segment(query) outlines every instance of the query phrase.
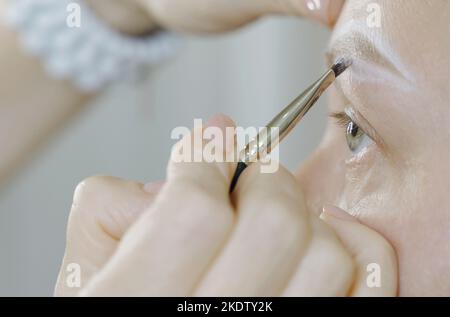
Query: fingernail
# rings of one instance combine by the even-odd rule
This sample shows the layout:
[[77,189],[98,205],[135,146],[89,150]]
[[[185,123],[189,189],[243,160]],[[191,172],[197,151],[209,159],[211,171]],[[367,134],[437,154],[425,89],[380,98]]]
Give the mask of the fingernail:
[[151,182],[144,185],[144,191],[151,194],[155,194],[155,195],[159,193],[165,182],[166,181],[159,181],[155,182]]
[[223,114],[217,114],[210,118],[205,125],[205,128],[210,127],[217,127],[223,130],[224,130],[228,127],[234,127],[235,125],[234,121],[230,118],[227,116]]
[[[229,117],[223,114],[217,114],[208,120],[204,127],[205,128],[212,127],[216,127],[222,130],[223,134],[223,149],[226,152],[230,151],[234,149],[235,142],[234,135],[235,122]],[[227,128],[231,128],[229,135],[227,135]]]
[[320,216],[321,219],[325,219],[325,218],[330,216],[331,217],[346,221],[355,222],[359,222],[358,220],[347,212],[340,208],[332,205],[325,205],[322,210],[322,212]]

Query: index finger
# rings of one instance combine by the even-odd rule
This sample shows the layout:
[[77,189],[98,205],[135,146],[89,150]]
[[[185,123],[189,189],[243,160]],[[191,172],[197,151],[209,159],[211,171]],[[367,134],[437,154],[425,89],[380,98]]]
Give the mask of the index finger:
[[[174,152],[168,166],[167,180],[151,209],[145,212],[122,240],[117,251],[99,275],[94,277],[84,291],[84,295],[102,296],[106,295],[149,296],[188,296],[201,278],[214,258],[218,254],[232,227],[234,214],[229,198],[228,190],[231,179],[232,163],[220,162],[208,163],[204,161],[194,162],[177,162]],[[232,121],[223,116],[215,117],[210,125],[217,125],[222,130],[233,125]],[[206,145],[194,143],[194,152],[203,150]],[[192,142],[193,132],[182,141]]]

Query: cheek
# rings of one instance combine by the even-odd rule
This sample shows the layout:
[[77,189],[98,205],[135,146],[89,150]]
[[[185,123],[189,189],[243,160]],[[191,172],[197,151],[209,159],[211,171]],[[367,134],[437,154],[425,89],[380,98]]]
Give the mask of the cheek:
[[[319,213],[323,204],[334,204],[342,207],[354,215],[364,224],[380,233],[392,244],[398,256],[400,279],[400,295],[450,295],[450,210],[450,201],[448,179],[450,170],[444,171],[445,162],[434,162],[430,165],[430,160],[415,158],[416,162],[421,161],[429,161],[425,164],[401,161],[398,165],[393,163],[377,150],[348,162],[349,154],[343,132],[333,124],[328,127],[323,143],[316,151],[301,167],[296,174],[304,191],[310,211]],[[441,155],[443,159],[449,155]]]
[[340,206],[347,210],[353,215],[361,219],[365,217],[364,212],[368,207],[368,202],[372,204],[380,202],[388,196],[396,194],[394,181],[395,177],[395,169],[387,173],[389,166],[387,161],[383,159],[382,155],[374,144],[356,155],[346,160],[345,167],[345,182],[341,194]]
[[337,204],[345,181],[345,163],[346,147],[344,139],[337,137],[342,134],[342,130],[338,128],[333,124],[329,124],[323,140],[318,148],[300,167],[296,173],[297,180],[301,185],[303,189],[309,210],[319,214],[322,210],[323,204]]
[[[383,235],[393,246],[397,254],[399,266],[400,295],[411,296],[450,295],[450,247],[448,243],[450,236],[450,199],[447,194],[448,187],[448,181],[444,181],[446,172],[435,170],[428,164],[417,164],[395,166],[382,157],[381,153],[376,153],[360,166],[352,166],[346,170],[346,177],[344,189],[341,194],[341,206],[344,206],[363,223]],[[443,166],[442,162],[437,166]]]

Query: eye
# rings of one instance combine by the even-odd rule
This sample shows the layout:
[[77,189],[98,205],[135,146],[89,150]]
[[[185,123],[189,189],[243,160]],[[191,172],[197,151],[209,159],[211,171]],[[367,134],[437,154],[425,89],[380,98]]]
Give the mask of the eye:
[[367,135],[357,124],[352,121],[351,121],[347,124],[346,131],[346,136],[347,144],[352,153],[358,153],[367,147],[372,143],[372,141]]
[[352,153],[356,154],[363,150],[373,143],[372,139],[346,114],[343,112],[335,113],[330,115],[337,120],[338,124],[345,128],[346,140],[349,148]]

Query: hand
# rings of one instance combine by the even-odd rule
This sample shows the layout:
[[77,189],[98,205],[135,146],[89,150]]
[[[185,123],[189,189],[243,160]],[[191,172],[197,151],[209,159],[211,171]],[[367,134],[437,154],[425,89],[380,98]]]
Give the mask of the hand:
[[82,286],[89,282],[94,275],[98,274],[116,251],[120,241],[127,230],[145,210],[150,207],[161,185],[157,183],[144,187],[144,185],[136,182],[126,181],[114,177],[96,176],[85,180],[78,185],[75,192],[68,225],[66,239],[66,249],[60,273],[56,285],[55,294],[59,296],[76,296],[82,288],[72,288],[68,282],[70,275],[69,269],[72,263],[80,267],[81,271],[80,280]]
[[[170,161],[167,180],[158,194],[158,184],[151,184],[145,191],[142,185],[110,178],[91,178],[77,188],[68,227],[68,237],[66,253],[56,289],[56,295],[75,295],[98,296],[112,295],[183,296],[304,296],[387,296],[396,294],[397,283],[396,258],[392,248],[384,238],[335,207],[326,207],[320,219],[306,209],[301,189],[293,176],[283,168],[273,174],[261,174],[257,164],[253,164],[244,172],[230,202],[228,191],[235,165],[230,163],[176,163]],[[67,275],[66,268],[69,263],[77,263],[81,266],[82,280],[81,290],[68,288],[66,282]],[[381,287],[369,288],[366,282],[368,263],[377,263],[381,269]],[[234,125],[227,117],[219,116],[210,121],[209,125],[223,128]],[[228,144],[223,151],[231,150]]]
[[162,26],[170,30],[193,33],[207,33],[228,31],[244,25],[266,15],[288,15],[309,17],[331,27],[337,19],[345,0],[87,0],[90,5],[103,18],[122,31],[134,34],[142,33],[158,25]]
[[148,11],[139,4],[139,0],[84,0],[96,14],[107,23],[113,27],[124,33],[127,33],[133,35],[139,35],[147,32],[155,27],[154,23],[150,17]]
[[148,11],[155,22],[169,29],[193,33],[218,32],[227,31],[244,25],[262,16],[274,14],[301,16],[313,18],[323,23],[328,26],[332,26],[337,19],[343,4],[345,0],[228,0],[138,0]]

